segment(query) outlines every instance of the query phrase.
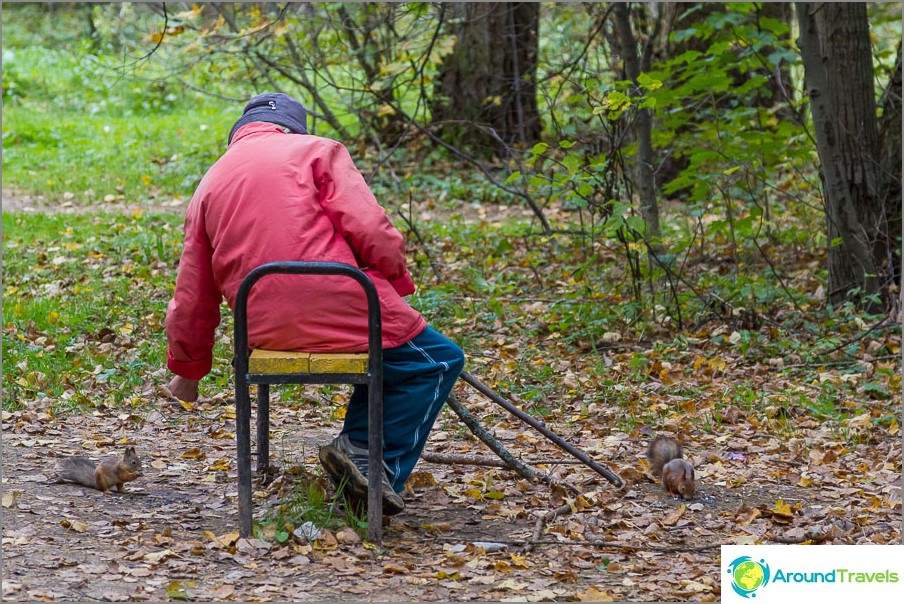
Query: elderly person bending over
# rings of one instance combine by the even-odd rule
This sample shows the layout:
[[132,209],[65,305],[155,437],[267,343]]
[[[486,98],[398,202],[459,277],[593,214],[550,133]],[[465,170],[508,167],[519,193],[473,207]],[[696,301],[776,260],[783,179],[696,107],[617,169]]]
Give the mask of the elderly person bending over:
[[[168,367],[175,375],[168,386],[174,395],[185,401],[197,400],[199,380],[209,373],[222,297],[233,309],[239,284],[251,269],[271,261],[328,261],[356,265],[372,279],[378,292],[383,320],[384,416],[383,513],[393,515],[405,509],[400,493],[419,458],[435,419],[465,364],[460,347],[429,327],[422,316],[403,299],[416,289],[406,265],[404,239],[390,222],[342,143],[307,134],[305,108],[296,100],[284,94],[264,94],[251,99],[229,134],[227,150],[203,177],[187,209],[184,228],[185,238],[174,294],[167,311]],[[276,275],[258,283],[249,300],[249,347],[317,352],[362,352],[367,350],[366,297],[357,282],[338,276]],[[354,505],[367,505],[367,386],[355,385],[340,435],[320,449],[320,462],[335,485],[345,484],[345,493]]]

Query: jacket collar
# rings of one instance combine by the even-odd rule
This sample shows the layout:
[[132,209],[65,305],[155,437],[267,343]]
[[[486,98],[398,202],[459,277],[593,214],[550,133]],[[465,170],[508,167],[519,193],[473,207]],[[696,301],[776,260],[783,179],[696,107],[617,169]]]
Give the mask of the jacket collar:
[[234,135],[232,141],[229,145],[230,147],[240,140],[253,134],[266,133],[284,133],[283,128],[278,124],[266,122],[251,122],[238,129]]

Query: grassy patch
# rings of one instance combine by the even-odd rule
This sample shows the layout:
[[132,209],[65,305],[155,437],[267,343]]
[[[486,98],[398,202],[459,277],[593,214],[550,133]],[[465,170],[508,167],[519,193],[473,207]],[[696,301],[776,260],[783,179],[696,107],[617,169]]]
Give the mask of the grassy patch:
[[307,523],[311,523],[315,528],[335,531],[347,526],[356,531],[363,539],[367,531],[366,513],[359,515],[342,503],[340,494],[329,496],[322,481],[303,476],[294,481],[284,494],[279,504],[272,508],[260,519],[255,528],[256,534],[269,541],[280,543],[291,543],[293,531]]
[[166,303],[171,293],[175,261],[182,242],[178,216],[134,214],[130,216],[106,215],[64,215],[4,214],[3,370],[4,408],[15,407],[18,401],[51,396],[62,409],[107,404],[137,404],[147,398],[141,392],[151,373],[161,367],[166,354],[163,324]]

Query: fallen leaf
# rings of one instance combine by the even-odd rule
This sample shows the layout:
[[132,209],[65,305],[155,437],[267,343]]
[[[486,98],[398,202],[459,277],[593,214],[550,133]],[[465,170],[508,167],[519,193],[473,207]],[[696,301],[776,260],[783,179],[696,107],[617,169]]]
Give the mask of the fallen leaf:
[[17,501],[21,494],[21,491],[9,491],[4,493],[2,497],[2,507],[7,508],[16,506]]
[[198,447],[194,447],[184,452],[180,457],[187,459],[193,459],[200,460],[205,458],[206,454]]
[[361,538],[356,531],[349,527],[344,527],[336,533],[336,538],[338,542],[347,545],[359,543]]
[[680,506],[666,516],[661,522],[664,526],[672,526],[676,524],[686,511],[687,507],[685,504],[681,504]]
[[84,533],[88,530],[89,526],[87,523],[77,520],[72,520],[64,519],[59,523],[64,527],[75,531],[80,533]]
[[235,586],[230,584],[224,584],[214,589],[210,592],[215,598],[219,600],[226,599],[233,595],[235,591]]
[[613,602],[614,600],[607,592],[598,590],[596,587],[591,587],[584,591],[576,594],[575,595],[577,601],[584,602]]
[[176,555],[172,550],[166,549],[161,551],[145,554],[143,557],[144,560],[154,565],[158,564],[165,559]]

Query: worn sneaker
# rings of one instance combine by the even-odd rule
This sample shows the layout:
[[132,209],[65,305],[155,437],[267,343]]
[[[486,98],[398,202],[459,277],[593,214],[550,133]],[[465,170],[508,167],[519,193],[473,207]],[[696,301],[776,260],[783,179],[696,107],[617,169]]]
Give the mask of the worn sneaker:
[[[345,434],[340,434],[333,442],[320,448],[319,457],[322,465],[335,485],[344,489],[344,493],[350,500],[353,506],[366,509],[368,486],[368,449],[353,445]],[[384,461],[382,479],[382,511],[385,516],[395,515],[404,510],[404,502],[400,495],[393,490],[388,479],[388,469]]]

